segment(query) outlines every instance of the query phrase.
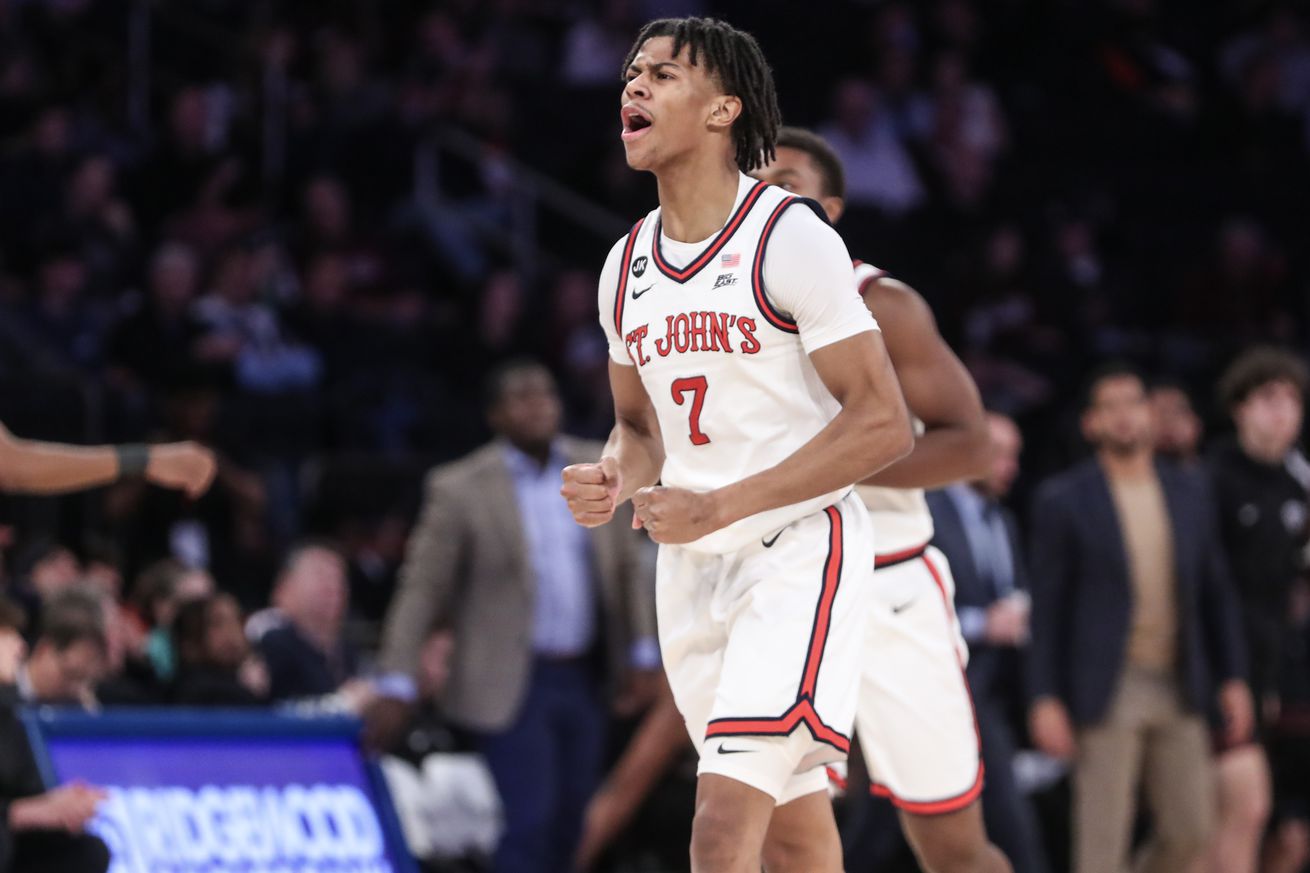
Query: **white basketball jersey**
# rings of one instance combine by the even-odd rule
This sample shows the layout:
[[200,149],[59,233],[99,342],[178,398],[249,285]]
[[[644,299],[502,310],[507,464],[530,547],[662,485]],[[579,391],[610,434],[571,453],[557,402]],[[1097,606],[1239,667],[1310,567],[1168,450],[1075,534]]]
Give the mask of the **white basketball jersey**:
[[[870,512],[877,535],[877,551],[879,556],[887,556],[926,545],[934,535],[933,521],[922,489],[901,489],[860,485],[857,492]],[[854,273],[861,296],[866,294],[871,283],[888,275],[885,271],[861,261],[854,261]],[[917,435],[923,432],[923,424],[916,419],[913,423]]]
[[[822,430],[841,410],[810,362],[807,352],[877,326],[859,299],[843,244],[822,220],[808,214],[810,203],[742,175],[736,206],[724,228],[706,243],[690,245],[663,238],[659,208],[637,223],[611,254],[600,289],[601,320],[609,337],[612,358],[635,366],[658,415],[666,456],[661,478],[663,485],[708,492],[777,465]],[[848,486],[801,503],[756,514],[687,545],[696,552],[733,552],[837,501],[850,490]],[[807,252],[812,260],[783,271],[776,262],[793,250],[798,238],[788,236],[765,271],[766,248],[785,213],[784,234],[813,235],[820,243]],[[834,277],[813,290],[789,279],[783,289],[766,283],[806,273]],[[846,257],[833,273],[832,259]]]

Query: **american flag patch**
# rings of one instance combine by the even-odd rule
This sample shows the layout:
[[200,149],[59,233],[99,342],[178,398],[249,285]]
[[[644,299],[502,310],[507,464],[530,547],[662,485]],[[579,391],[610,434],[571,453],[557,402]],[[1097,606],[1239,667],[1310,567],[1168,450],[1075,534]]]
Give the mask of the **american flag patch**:
[[721,263],[723,268],[734,268],[739,266],[741,258],[739,253],[735,253],[733,254],[723,254],[721,258]]

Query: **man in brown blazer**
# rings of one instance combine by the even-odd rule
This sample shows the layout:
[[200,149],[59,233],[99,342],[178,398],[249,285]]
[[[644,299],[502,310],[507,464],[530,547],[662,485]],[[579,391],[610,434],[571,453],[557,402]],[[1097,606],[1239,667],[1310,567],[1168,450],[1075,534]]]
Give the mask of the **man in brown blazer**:
[[449,683],[441,703],[452,723],[468,732],[486,759],[505,807],[506,829],[495,858],[494,873],[565,873],[570,870],[585,805],[600,780],[608,702],[653,685],[659,666],[655,635],[653,579],[629,515],[591,531],[577,526],[558,492],[561,471],[566,465],[598,459],[602,446],[560,436],[561,403],[550,372],[537,363],[515,362],[494,373],[488,385],[488,420],[497,438],[488,445],[429,474],[422,514],[412,533],[385,628],[381,656],[384,694],[411,696],[421,645],[435,627],[451,627],[456,641]]

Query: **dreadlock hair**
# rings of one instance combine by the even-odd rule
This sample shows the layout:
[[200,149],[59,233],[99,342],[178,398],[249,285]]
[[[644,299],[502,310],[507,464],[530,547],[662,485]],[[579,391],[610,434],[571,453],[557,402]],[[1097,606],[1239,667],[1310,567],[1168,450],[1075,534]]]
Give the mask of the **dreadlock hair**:
[[624,61],[620,75],[624,76],[643,45],[652,38],[672,37],[674,57],[687,46],[691,65],[704,67],[709,74],[717,78],[725,93],[735,96],[741,101],[742,110],[732,127],[736,163],[740,170],[748,173],[775,157],[776,140],[781,120],[772,72],[756,41],[751,35],[717,19],[692,17],[688,18],[654,20],[643,27]]

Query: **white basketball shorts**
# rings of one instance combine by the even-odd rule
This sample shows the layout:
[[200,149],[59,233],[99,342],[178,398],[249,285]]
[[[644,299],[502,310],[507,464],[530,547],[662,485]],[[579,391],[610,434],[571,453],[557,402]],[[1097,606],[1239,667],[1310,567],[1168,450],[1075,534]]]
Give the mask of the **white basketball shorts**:
[[699,774],[712,773],[735,779],[771,795],[779,805],[828,787],[824,764],[844,760],[848,754],[867,628],[874,557],[872,528],[864,504],[851,493],[830,508],[804,517],[732,554],[700,554],[674,546],[661,546],[657,569],[657,605],[661,649],[673,694],[700,755]]
[[900,810],[919,815],[943,814],[961,810],[978,798],[984,781],[976,719],[964,670],[968,654],[954,609],[954,583],[947,561],[940,551],[931,546],[879,557],[874,579],[869,629],[865,645],[856,727],[874,794],[889,798]]

